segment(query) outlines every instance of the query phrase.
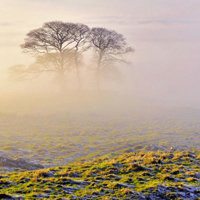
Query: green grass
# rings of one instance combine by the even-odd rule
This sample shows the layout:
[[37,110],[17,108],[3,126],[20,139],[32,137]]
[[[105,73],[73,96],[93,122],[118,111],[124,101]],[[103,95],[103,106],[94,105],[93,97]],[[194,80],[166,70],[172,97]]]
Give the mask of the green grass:
[[[107,155],[85,162],[76,162],[63,166],[33,171],[17,172],[1,174],[0,177],[0,194],[6,194],[15,197],[21,197],[25,199],[59,199],[63,198],[70,199],[139,199],[138,195],[142,195],[146,198],[161,186],[169,187],[179,189],[189,186],[195,188],[200,187],[200,179],[199,175],[200,169],[200,151],[189,152],[185,151],[181,152],[179,151],[169,152],[157,151],[154,152],[123,153],[115,156]],[[173,191],[168,191],[162,199],[179,199],[172,196],[175,195]],[[195,192],[196,196],[200,195],[200,193]]]
[[0,137],[0,150],[7,158],[22,158],[28,161],[33,161],[48,167],[52,166],[63,165],[78,160],[91,158],[125,149],[141,150],[145,146],[147,151],[151,150],[150,146],[158,146],[162,148],[168,149],[172,146],[181,148],[190,149],[194,147],[198,148],[200,138],[199,129],[200,131],[199,119],[194,119],[182,118],[174,120],[168,117],[152,117],[144,116],[140,117],[133,113],[131,114],[117,114],[114,116],[109,116],[101,114],[97,115],[91,112],[91,113],[78,115],[69,113],[54,115],[38,115],[34,116],[30,115],[0,115]]

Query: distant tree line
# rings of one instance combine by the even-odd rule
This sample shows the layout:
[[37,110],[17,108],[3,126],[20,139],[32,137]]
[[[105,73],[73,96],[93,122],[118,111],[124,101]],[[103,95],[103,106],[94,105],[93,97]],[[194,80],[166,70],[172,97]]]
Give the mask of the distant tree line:
[[31,74],[38,74],[50,72],[55,73],[58,77],[61,85],[65,85],[65,75],[73,68],[76,74],[78,84],[80,89],[82,84],[81,82],[80,69],[82,65],[82,60],[86,51],[92,50],[94,57],[95,78],[98,90],[100,88],[101,74],[102,69],[110,65],[113,65],[120,62],[125,62],[126,60],[124,56],[134,50],[128,45],[124,36],[113,30],[109,30],[105,28],[89,28],[87,25],[79,23],[70,23],[58,21],[46,22],[42,27],[32,30],[27,34],[24,42],[21,46],[25,53],[31,54],[35,60],[32,64],[27,66],[23,65],[16,65],[11,67],[10,69],[12,73],[27,77]]

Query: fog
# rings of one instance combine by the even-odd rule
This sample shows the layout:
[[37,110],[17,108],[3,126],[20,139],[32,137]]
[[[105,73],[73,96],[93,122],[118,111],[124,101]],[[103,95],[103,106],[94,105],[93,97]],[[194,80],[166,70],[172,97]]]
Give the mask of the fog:
[[[69,109],[83,110],[83,108],[102,110],[113,112],[119,109],[128,111],[130,107],[145,110],[146,107],[153,108],[157,107],[156,111],[163,107],[172,108],[174,107],[200,109],[200,96],[198,90],[198,86],[200,82],[199,73],[199,66],[200,62],[199,57],[200,44],[199,13],[199,2],[196,0],[189,1],[185,0],[165,1],[157,0],[153,2],[135,0],[133,1],[127,0],[123,2],[118,0],[106,1],[93,1],[89,0],[79,1],[65,1],[61,0],[54,2],[49,0],[43,1],[15,0],[1,0],[0,4],[1,8],[0,31],[0,54],[1,58],[0,63],[1,68],[0,83],[1,112],[28,112],[33,111],[38,113]],[[58,86],[52,75],[47,75],[23,81],[18,81],[14,80],[9,76],[8,69],[10,66],[18,64],[30,64],[34,59],[29,55],[23,53],[19,45],[23,43],[26,33],[35,28],[41,27],[43,23],[51,20],[60,20],[68,22],[79,22],[84,23],[91,27],[105,27],[109,29],[113,29],[121,33],[126,37],[128,42],[136,51],[128,57],[129,64],[118,64],[118,68],[121,74],[115,81],[112,77],[108,77],[102,81],[102,88],[100,92],[96,91],[95,86],[95,82],[92,69],[87,66],[92,64],[86,59],[84,61],[86,66],[82,71],[83,86],[81,91],[77,89],[76,83],[73,80],[73,75],[69,74],[67,87],[65,91],[60,91]],[[115,5],[115,9],[111,8]]]
[[[160,150],[169,151],[198,149],[200,138],[200,95],[198,86],[200,85],[199,69],[200,63],[200,0],[194,0],[108,0],[14,0],[0,0],[0,172],[17,170],[19,169],[5,163],[7,157],[20,164],[22,160],[32,163],[40,164],[45,167],[60,166],[76,160],[93,158],[98,156],[112,153]],[[83,41],[79,41],[82,46],[69,46],[77,44],[78,30],[84,30]],[[126,37],[127,44],[123,41]]]

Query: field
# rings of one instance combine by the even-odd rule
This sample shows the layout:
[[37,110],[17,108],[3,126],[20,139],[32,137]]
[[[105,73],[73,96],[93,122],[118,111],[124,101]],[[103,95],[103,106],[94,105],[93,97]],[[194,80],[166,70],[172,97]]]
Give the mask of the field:
[[103,102],[100,98],[99,105],[97,101],[86,101],[80,105],[73,101],[66,103],[66,99],[58,104],[45,100],[38,105],[30,103],[26,105],[17,103],[18,109],[11,107],[9,112],[1,112],[0,119],[0,199],[79,199],[83,200],[92,199],[138,199],[142,200],[167,199],[187,199],[196,200],[200,197],[199,188],[199,167],[200,125],[199,121],[200,115],[199,110],[185,109],[144,107],[140,110],[138,106],[123,105],[112,100]]
[[84,200],[95,199],[115,199],[156,200],[184,199],[197,200],[200,196],[200,154],[198,151],[190,152],[169,151],[167,152],[157,151],[155,152],[124,153],[119,155],[109,155],[98,158],[89,162],[81,162],[75,163],[65,166],[39,170],[35,171],[29,171],[17,173],[3,174],[0,177],[0,198],[5,199],[57,199],[80,199]]
[[[21,158],[34,163],[41,164],[46,167],[63,165],[76,160],[87,159],[107,153],[123,150],[137,151],[140,150],[168,150],[172,147],[175,149],[191,149],[199,148],[200,134],[200,126],[199,121],[200,113],[186,110],[169,110],[162,113],[158,113],[152,114],[149,110],[142,114],[139,112],[131,110],[124,112],[119,111],[105,112],[106,108],[102,111],[91,110],[86,112],[62,112],[55,114],[4,114],[0,114],[0,156],[15,159]],[[9,170],[2,167],[2,171]]]

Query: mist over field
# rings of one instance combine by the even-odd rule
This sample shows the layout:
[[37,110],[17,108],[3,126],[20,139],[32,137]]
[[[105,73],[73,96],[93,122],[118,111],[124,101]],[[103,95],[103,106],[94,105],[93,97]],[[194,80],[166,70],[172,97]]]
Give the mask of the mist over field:
[[[57,3],[48,0],[44,1],[38,1],[21,0],[17,3],[12,0],[1,0],[0,39],[1,70],[0,79],[0,111],[2,119],[1,137],[7,137],[7,131],[11,134],[8,144],[1,140],[3,149],[7,145],[12,147],[12,140],[19,134],[30,136],[29,129],[26,125],[31,122],[33,127],[32,131],[37,135],[49,134],[49,128],[55,138],[61,132],[66,135],[68,120],[84,123],[74,129],[78,135],[85,123],[94,123],[94,130],[101,119],[106,121],[109,131],[105,133],[120,131],[120,137],[124,138],[124,130],[119,131],[118,126],[110,128],[110,123],[121,121],[122,127],[135,126],[130,132],[130,137],[137,139],[137,123],[147,122],[153,131],[157,131],[157,126],[169,121],[173,123],[174,129],[163,127],[164,131],[158,131],[162,135],[171,132],[176,133],[181,125],[187,126],[184,132],[191,138],[191,144],[180,135],[181,146],[188,144],[191,148],[193,140],[199,139],[198,121],[200,113],[199,94],[198,89],[199,81],[199,53],[200,31],[198,27],[199,23],[198,1],[159,1],[149,2],[144,0],[140,1],[127,1],[123,3],[117,0],[113,0],[108,2],[102,1],[95,2],[87,0],[82,3],[70,0],[66,2],[61,0]],[[91,48],[87,51],[82,53],[79,65],[79,83],[76,76],[75,68],[71,68],[65,74],[65,83],[64,88],[60,86],[61,78],[55,72],[45,73],[37,73],[37,68],[30,73],[19,75],[19,67],[33,66],[35,61],[35,54],[29,54],[19,46],[26,40],[28,32],[38,28],[48,21],[58,21],[80,23],[84,23],[90,28],[101,27],[121,33],[125,38],[128,46],[134,49],[126,58],[126,62],[119,62],[114,65],[105,64],[100,82],[100,90],[97,89],[95,71],[95,62],[94,52]],[[48,62],[48,58],[42,61],[40,68]],[[104,138],[104,131],[100,132],[100,136]],[[149,129],[145,124],[144,130]],[[44,8],[49,11],[44,13]],[[42,125],[42,129],[36,129]],[[12,16],[7,15],[12,12]],[[93,139],[98,142],[98,138]],[[189,135],[198,133],[194,136]],[[167,141],[171,140],[170,136]]]
[[[51,1],[37,1],[21,0],[19,4],[11,0],[1,0],[1,25],[0,38],[1,48],[0,52],[1,58],[1,91],[12,93],[16,93],[16,88],[21,88],[23,92],[32,90],[28,85],[36,85],[34,81],[22,84],[15,83],[11,83],[7,76],[7,70],[11,65],[32,63],[33,58],[23,53],[19,46],[24,40],[26,34],[31,30],[40,26],[45,22],[55,20],[59,20],[73,22],[80,22],[85,23],[91,27],[100,26],[115,30],[125,35],[129,43],[135,50],[134,54],[129,59],[132,65],[126,66],[121,66],[124,72],[121,83],[114,84],[115,89],[121,88],[121,91],[129,93],[134,98],[147,102],[151,101],[164,105],[183,106],[199,108],[199,94],[198,90],[199,78],[199,30],[199,14],[198,10],[199,4],[198,0],[186,1],[165,1],[162,3],[158,0],[154,2],[138,1],[128,1],[124,4],[117,0],[106,2],[102,1],[94,2],[87,0],[82,3],[78,1],[59,1],[59,3],[55,3]],[[33,90],[45,87],[48,83],[42,83]],[[48,9],[48,13],[43,12],[43,8]],[[34,8],[37,12],[30,10],[30,7]],[[115,11],[111,8],[115,5]],[[9,17],[8,13],[13,13]],[[88,12],[84,11],[87,7]],[[89,86],[92,87],[92,82]]]
[[0,199],[55,199],[59,198],[76,199],[146,199],[150,200],[187,199],[197,200],[200,196],[199,189],[200,176],[199,172],[200,122],[200,95],[199,91],[200,77],[200,19],[200,1],[196,0],[124,0],[60,0],[56,1],[48,0],[0,0]]

